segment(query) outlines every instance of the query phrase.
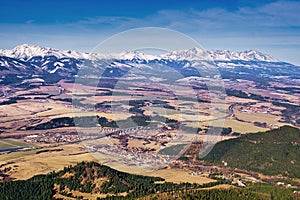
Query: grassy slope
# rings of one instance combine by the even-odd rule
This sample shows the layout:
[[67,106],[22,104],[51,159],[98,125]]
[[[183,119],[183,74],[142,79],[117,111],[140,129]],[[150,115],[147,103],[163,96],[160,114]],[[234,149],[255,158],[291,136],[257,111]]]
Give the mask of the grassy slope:
[[12,148],[24,147],[28,147],[29,146],[28,144],[13,140],[7,139],[1,139],[0,142],[0,150]]

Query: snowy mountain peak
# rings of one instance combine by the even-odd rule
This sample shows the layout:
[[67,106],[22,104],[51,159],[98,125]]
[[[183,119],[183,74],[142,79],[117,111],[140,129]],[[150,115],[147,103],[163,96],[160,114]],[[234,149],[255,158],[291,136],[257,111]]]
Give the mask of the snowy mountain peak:
[[152,55],[148,54],[145,54],[141,52],[133,51],[122,51],[121,53],[111,54],[109,57],[122,60],[143,60],[147,61],[152,60],[159,59],[159,56]]
[[278,62],[279,60],[267,54],[262,53],[258,51],[252,50],[247,50],[249,51],[244,51],[244,52],[249,59],[252,60],[250,59],[257,60],[263,60],[267,61]]
[[41,57],[48,56],[55,56],[61,58],[65,57],[78,59],[81,58],[87,58],[89,54],[85,53],[82,53],[74,51],[63,51],[56,49],[46,47],[42,47],[34,45],[26,44],[22,44],[10,50],[0,50],[0,56],[4,56],[18,59],[26,61],[35,56],[43,56]]
[[21,44],[23,45],[19,45],[14,48],[13,47],[13,51],[16,51],[24,49],[47,49],[45,47],[35,46],[37,45],[25,44]]
[[206,60],[211,60],[211,58],[207,53],[205,50],[195,47],[194,48],[186,50],[181,50],[173,51],[169,53],[162,55],[162,58],[166,59],[179,60],[196,60],[201,59]]
[[226,61],[235,60],[254,61],[258,61],[275,62],[279,62],[279,60],[267,54],[262,53],[258,51],[250,50],[243,51],[239,52],[237,52],[226,50],[210,50],[206,51],[202,49],[195,47],[195,48],[184,50],[173,51],[167,54],[162,55],[162,57],[166,59],[168,58],[174,60],[198,60],[196,59],[205,60],[215,60]]
[[26,60],[34,56],[43,56],[55,54],[59,54],[59,50],[48,48],[36,46],[34,45],[25,44],[17,46],[11,50],[5,50],[0,53],[3,54],[8,57],[11,57],[19,59]]
[[253,50],[249,50],[238,52],[231,51],[227,50],[210,50],[206,52],[211,56],[211,58],[214,60],[228,61],[233,60],[255,61],[277,62],[279,62],[279,60],[267,54],[262,53],[258,51]]

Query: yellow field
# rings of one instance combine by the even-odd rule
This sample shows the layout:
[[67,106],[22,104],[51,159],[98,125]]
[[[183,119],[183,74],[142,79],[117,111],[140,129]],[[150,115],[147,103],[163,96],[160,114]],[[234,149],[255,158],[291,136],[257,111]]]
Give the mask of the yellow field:
[[[44,174],[55,170],[59,170],[66,166],[71,165],[69,164],[75,165],[75,164],[84,160],[89,161],[95,160],[90,154],[83,150],[81,145],[74,144],[68,145],[58,147],[64,149],[64,151],[52,152],[47,152],[39,154],[35,153],[39,150],[34,150],[22,152],[14,152],[7,154],[0,155],[0,165],[10,161],[15,163],[13,165],[19,166],[11,173],[11,177],[23,180],[31,177],[37,174]],[[69,155],[72,154],[77,154],[82,153],[78,155]]]
[[[161,107],[155,107],[145,111],[145,115],[150,115],[152,116],[156,114],[163,116],[170,119],[174,119],[182,122],[183,121],[196,121],[194,122],[203,121],[207,121],[213,119],[213,117],[202,114],[203,113],[211,114],[209,110],[208,111],[209,107],[207,104],[204,108],[202,104],[201,108],[197,109],[196,108],[192,109],[184,107],[181,108],[180,111],[169,109],[168,109]],[[225,115],[214,110],[214,116],[223,116]]]
[[224,120],[217,120],[213,121],[203,122],[193,123],[195,122],[189,123],[185,123],[189,126],[198,128],[197,127],[203,128],[211,126],[223,126],[224,123],[224,127],[231,127],[234,133],[235,132],[244,133],[248,133],[264,131],[268,130],[268,129],[255,126],[254,125],[250,123],[237,121],[231,118],[227,118]]
[[233,131],[241,133],[250,133],[264,131],[268,130],[268,129],[255,126],[253,124],[249,123],[241,122],[234,120],[230,118],[225,120],[224,127],[231,127]]
[[101,117],[105,117],[112,120],[122,120],[127,118],[131,116],[131,114],[129,113],[124,113],[116,112],[112,113],[98,112],[86,112],[80,111],[82,112],[72,112],[66,113],[66,112],[63,114],[57,115],[54,117],[52,118],[69,117],[74,117],[91,116],[95,116],[97,115]]
[[[37,88],[33,88],[28,90],[24,90],[18,91],[15,93],[15,96],[19,96],[26,95],[26,97],[30,97],[29,96],[28,94],[39,93],[47,93],[47,95],[57,95],[59,92],[59,87],[57,86],[51,85],[53,86],[48,85],[50,86],[40,86]],[[38,95],[41,96],[43,95]],[[34,96],[36,96],[35,94]]]
[[9,104],[11,105],[0,106],[0,112],[2,115],[0,120],[1,120],[0,122],[2,122],[20,119],[26,119],[26,115],[32,115],[36,112],[38,112],[47,110],[47,108],[46,108],[40,104],[36,104],[36,107],[32,108],[33,107],[32,105],[34,104],[30,103],[30,104],[26,102],[27,103]]
[[226,102],[227,104],[238,103],[244,103],[253,102],[257,102],[257,100],[249,99],[235,97],[231,96],[227,96],[226,98]]
[[187,171],[179,169],[163,169],[161,170],[153,171],[149,173],[145,173],[145,175],[162,177],[163,178],[167,180],[165,181],[168,181],[176,183],[186,182],[202,184],[211,182],[215,182],[215,180],[202,176],[196,176],[190,175]]
[[287,125],[284,123],[278,122],[281,118],[280,116],[270,115],[272,114],[260,113],[251,113],[239,112],[235,112],[236,117],[239,119],[249,122],[262,122],[260,123],[266,122],[267,124],[271,124],[279,126]]
[[227,189],[234,188],[234,186],[226,184],[219,184],[221,185],[217,185],[212,187],[204,188],[199,189],[201,190],[205,190],[220,189],[225,189],[223,190]]

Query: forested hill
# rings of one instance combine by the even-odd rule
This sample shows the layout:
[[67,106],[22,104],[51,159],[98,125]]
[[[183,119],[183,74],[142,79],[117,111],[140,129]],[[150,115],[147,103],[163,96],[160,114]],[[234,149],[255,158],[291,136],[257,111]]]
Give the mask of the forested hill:
[[58,172],[53,172],[46,175],[38,175],[28,180],[4,182],[0,183],[0,199],[13,200],[21,199],[30,200],[75,199],[137,199],[143,200],[158,199],[166,200],[169,199],[187,200],[198,199],[205,199],[236,200],[242,199],[246,200],[271,199],[292,199],[293,191],[289,188],[285,188],[262,184],[250,186],[246,188],[216,189],[203,190],[199,188],[207,188],[221,184],[230,184],[224,180],[220,180],[202,185],[187,183],[178,184],[165,182],[163,178],[134,175],[118,171],[106,166],[93,162],[82,162],[72,167],[67,167]]
[[[167,182],[162,178],[136,175],[121,172],[95,162],[82,162],[74,166],[66,167],[62,170],[58,172],[53,172],[46,175],[37,175],[30,179],[23,181],[13,181],[0,183],[0,199],[10,199],[14,200],[19,199],[41,199],[45,200],[50,199],[68,199],[68,197],[80,199],[86,199],[92,196],[98,199],[134,199],[152,194],[173,191],[178,191],[190,189],[196,189],[202,187],[207,187],[216,185],[222,182],[214,182],[202,185],[186,183],[178,184]],[[85,197],[88,193],[89,197]]]
[[203,159],[206,161],[219,164],[222,164],[222,161],[227,162],[229,167],[249,170],[259,172],[268,175],[281,175],[294,178],[300,178],[300,130],[297,128],[289,126],[284,126],[282,127],[271,131],[248,134],[238,138],[227,140],[217,143],[209,154]]

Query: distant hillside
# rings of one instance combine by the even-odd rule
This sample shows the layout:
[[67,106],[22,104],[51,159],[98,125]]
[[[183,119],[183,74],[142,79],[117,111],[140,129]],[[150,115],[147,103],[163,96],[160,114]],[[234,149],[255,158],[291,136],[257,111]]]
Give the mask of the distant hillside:
[[275,130],[245,135],[239,138],[224,141],[217,143],[209,154],[203,159],[206,161],[219,164],[223,161],[227,162],[229,167],[244,169],[259,172],[268,175],[282,175],[294,178],[300,178],[300,130],[296,128],[288,126],[284,126]]

